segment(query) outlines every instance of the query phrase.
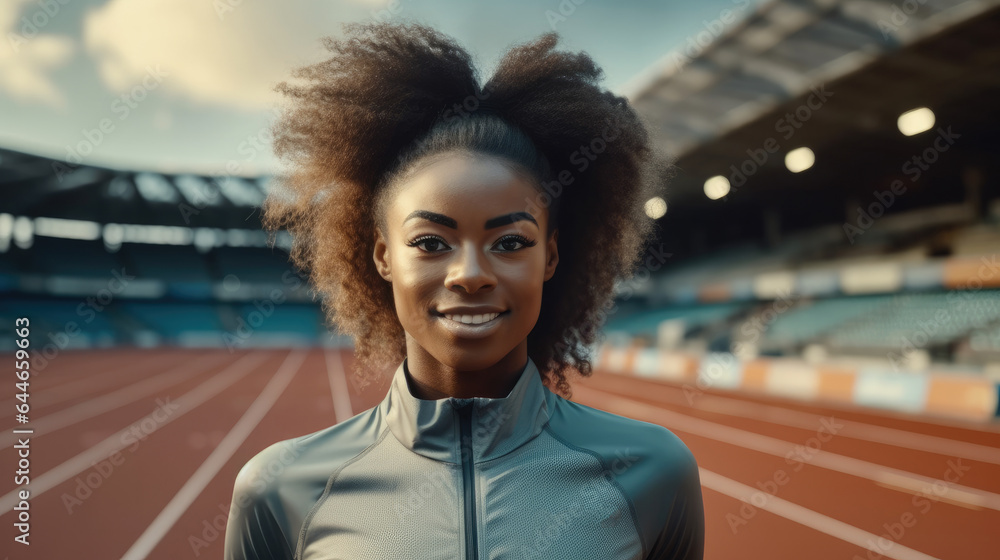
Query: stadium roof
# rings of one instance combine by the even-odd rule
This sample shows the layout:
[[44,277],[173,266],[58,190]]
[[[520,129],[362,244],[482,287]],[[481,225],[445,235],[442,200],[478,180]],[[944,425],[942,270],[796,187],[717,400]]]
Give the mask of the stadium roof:
[[818,85],[838,79],[858,70],[889,53],[996,7],[1000,2],[988,0],[913,0],[902,3],[880,0],[850,0],[842,3],[834,0],[782,0],[768,3],[717,39],[715,25],[724,26],[724,19],[708,22],[701,31],[690,36],[682,48],[667,55],[632,84],[631,101],[648,122],[664,151],[679,157],[713,139],[746,124]]
[[43,157],[0,148],[0,212],[31,217],[41,216],[112,223],[153,224],[179,226],[203,226],[260,229],[257,210],[264,198],[271,177],[210,176],[191,174],[170,175],[141,171],[123,171],[85,165],[76,165]]
[[[991,204],[990,212],[1000,212],[998,123],[1000,116],[1000,1],[816,1],[783,0],[769,3],[716,38],[712,36],[717,22],[707,22],[679,53],[671,53],[631,86],[630,100],[647,123],[659,151],[675,156],[677,172],[667,187],[668,211],[660,221],[660,237],[679,258],[737,242],[760,242],[770,246],[789,233],[830,226],[836,232],[875,200],[872,195],[902,181],[906,196],[897,196],[883,211],[890,213],[957,205],[968,211],[953,212],[952,220],[971,221]],[[924,133],[906,137],[896,126],[900,115],[919,106],[932,108],[936,125]],[[813,166],[797,174],[786,168],[785,155],[799,147],[809,147],[816,156]],[[707,197],[705,181],[720,175],[733,187],[720,200]],[[936,162],[916,172],[912,160],[925,154]],[[956,149],[936,150],[933,144],[953,140]]]

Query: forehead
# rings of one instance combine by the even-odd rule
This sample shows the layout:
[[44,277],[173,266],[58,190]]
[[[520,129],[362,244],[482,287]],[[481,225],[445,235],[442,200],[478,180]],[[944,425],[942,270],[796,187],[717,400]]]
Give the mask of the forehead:
[[[471,154],[454,152],[439,156],[410,174],[399,184],[390,207],[390,215],[403,216],[416,209],[423,209],[452,214],[461,225],[463,220],[482,215],[491,217],[503,212],[524,211],[537,207],[534,200],[538,192],[530,178],[517,172],[498,158],[480,154]],[[539,220],[545,217],[535,216]]]

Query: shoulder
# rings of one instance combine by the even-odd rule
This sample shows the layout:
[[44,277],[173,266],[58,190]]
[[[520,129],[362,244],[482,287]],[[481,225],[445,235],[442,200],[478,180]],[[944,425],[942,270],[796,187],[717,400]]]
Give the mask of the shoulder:
[[294,528],[289,522],[289,517],[277,491],[279,470],[293,463],[302,438],[295,438],[272,444],[252,457],[240,470],[235,480],[225,539],[224,556],[226,560],[263,560],[266,556],[275,559],[291,559],[294,548]]
[[697,467],[693,454],[680,438],[664,426],[634,419],[601,410],[553,395],[554,407],[550,414],[549,425],[554,436],[572,445],[600,452],[604,455],[641,458],[644,462],[655,463],[657,467],[678,475]]
[[344,465],[377,441],[381,424],[378,420],[377,409],[372,408],[338,424],[309,434],[276,442],[253,455],[240,469],[234,482],[226,545],[228,560],[230,551],[244,551],[246,558],[254,558],[248,550],[294,550],[303,521],[322,495],[330,477]]
[[307,436],[303,436],[276,442],[258,452],[246,462],[237,474],[234,485],[234,499],[239,495],[245,499],[265,497],[275,489],[277,481],[302,453],[303,439]]
[[680,438],[666,427],[618,415],[556,397],[550,419],[550,429],[553,436],[566,444],[596,455],[602,458],[605,470],[611,475],[634,508],[638,529],[646,546],[657,541],[665,528],[676,522],[679,510],[687,513],[680,514],[697,517],[701,504],[701,489],[698,465],[692,452]]
[[253,496],[265,496],[274,492],[277,487],[298,482],[311,482],[317,472],[333,469],[356,456],[376,441],[381,430],[376,408],[372,408],[340,423],[312,433],[276,442],[259,451],[245,463],[238,473],[235,482],[235,488]]

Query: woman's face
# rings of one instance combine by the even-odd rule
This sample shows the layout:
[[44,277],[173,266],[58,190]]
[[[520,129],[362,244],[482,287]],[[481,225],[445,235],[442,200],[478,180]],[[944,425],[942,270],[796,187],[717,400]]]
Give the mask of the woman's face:
[[518,347],[525,351],[527,336],[537,322],[540,310],[543,283],[553,275],[558,260],[556,244],[558,231],[546,240],[548,212],[537,205],[538,192],[531,182],[493,157],[454,152],[440,156],[405,178],[385,208],[386,239],[377,231],[374,259],[381,275],[392,284],[397,315],[407,335],[440,363],[457,370],[481,370],[494,365]]

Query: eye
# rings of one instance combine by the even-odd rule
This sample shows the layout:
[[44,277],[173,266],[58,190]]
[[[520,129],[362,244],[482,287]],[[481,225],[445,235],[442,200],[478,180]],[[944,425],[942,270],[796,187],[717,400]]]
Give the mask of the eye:
[[[512,252],[527,247],[535,246],[535,241],[527,239],[519,235],[508,235],[498,240],[497,245],[505,249],[500,252]],[[524,247],[518,247],[519,244]]]
[[422,251],[431,253],[442,252],[437,250],[438,246],[442,246],[445,248],[449,248],[440,237],[433,236],[423,236],[405,244],[408,246],[415,246],[420,247]]

